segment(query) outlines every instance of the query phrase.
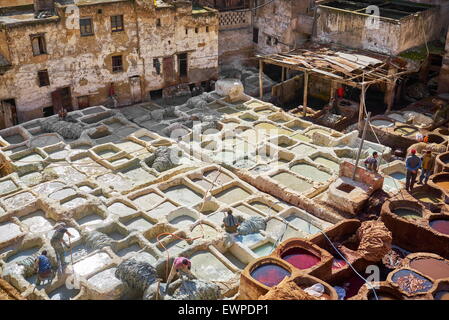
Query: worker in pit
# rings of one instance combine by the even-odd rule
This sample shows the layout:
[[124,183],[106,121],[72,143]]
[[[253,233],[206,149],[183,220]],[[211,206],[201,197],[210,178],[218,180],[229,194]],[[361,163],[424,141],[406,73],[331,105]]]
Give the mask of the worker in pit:
[[53,276],[53,272],[51,263],[47,255],[48,254],[46,250],[45,250],[36,258],[35,263],[35,267],[37,271],[36,285],[40,285],[42,280],[43,281],[52,277]]
[[65,261],[64,260],[65,255],[64,257],[65,248],[70,248],[69,244],[66,243],[64,239],[64,235],[66,234],[70,237],[72,237],[72,235],[68,230],[65,223],[61,222],[55,226],[55,231],[50,241],[50,242],[56,253],[57,260],[61,270],[62,270]]
[[421,159],[417,156],[416,155],[416,151],[417,150],[413,149],[411,150],[411,154],[406,160],[406,167],[407,171],[406,176],[406,190],[410,192],[412,192],[417,177],[418,171],[421,167]]
[[422,164],[422,168],[420,178],[418,184],[422,184],[424,179],[424,183],[427,184],[430,175],[434,167],[435,160],[432,154],[431,150],[427,150],[423,157],[421,159]]
[[226,215],[223,219],[223,225],[225,229],[225,231],[232,234],[233,233],[237,233],[237,229],[240,224],[239,219],[233,215],[232,210],[230,209],[225,209],[224,212]]
[[372,155],[367,158],[366,159],[364,162],[365,167],[370,171],[375,172],[377,172],[378,168],[378,154],[377,152],[373,152]]
[[166,287],[167,289],[169,285],[175,276],[176,275],[181,278],[182,281],[184,281],[183,277],[196,278],[191,271],[191,268],[192,264],[190,260],[184,257],[178,257],[176,258],[175,258],[170,272],[167,281]]

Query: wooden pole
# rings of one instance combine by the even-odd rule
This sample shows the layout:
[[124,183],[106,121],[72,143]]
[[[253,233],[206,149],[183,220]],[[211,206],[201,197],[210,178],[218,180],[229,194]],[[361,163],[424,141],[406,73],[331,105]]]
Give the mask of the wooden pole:
[[264,98],[263,97],[263,61],[261,60],[259,60],[259,87],[260,99]]
[[282,72],[281,81],[284,82],[285,80],[285,67],[282,67]]
[[308,89],[308,72],[304,72],[304,85],[303,102],[303,116],[305,117],[307,113],[307,107]]
[[364,113],[365,103],[365,86],[363,83],[362,85],[360,97],[359,110],[358,128],[360,130],[361,130],[361,126]]
[[369,112],[367,118],[366,118],[363,131],[360,145],[358,151],[356,160],[353,174],[352,179],[354,181],[356,174],[357,169],[360,158],[361,153],[365,138],[368,125],[370,120],[371,112]]

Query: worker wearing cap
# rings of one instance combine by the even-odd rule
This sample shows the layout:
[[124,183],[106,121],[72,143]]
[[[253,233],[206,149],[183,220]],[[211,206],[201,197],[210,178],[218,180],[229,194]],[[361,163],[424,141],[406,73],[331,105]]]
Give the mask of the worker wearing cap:
[[194,278],[195,278],[191,271],[191,265],[192,265],[190,260],[184,257],[178,257],[176,258],[175,258],[169,275],[167,281],[166,287],[168,287],[175,275],[177,275],[183,280],[181,276],[186,275],[190,276]]
[[434,158],[433,158],[431,150],[427,150],[427,151],[424,155],[421,160],[422,162],[422,170],[418,184],[422,184],[424,179],[425,184],[427,184],[429,177],[434,166]]
[[421,159],[417,156],[416,155],[416,151],[417,150],[413,149],[411,150],[411,154],[406,160],[406,167],[407,171],[406,176],[406,190],[412,193],[414,185],[416,181],[418,171],[421,167]]

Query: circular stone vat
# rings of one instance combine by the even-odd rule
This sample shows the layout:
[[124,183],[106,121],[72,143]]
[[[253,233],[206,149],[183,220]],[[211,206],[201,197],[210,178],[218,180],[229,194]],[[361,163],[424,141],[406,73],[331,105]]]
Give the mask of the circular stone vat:
[[416,187],[412,193],[412,196],[418,200],[425,203],[430,204],[438,204],[442,202],[443,200],[443,193],[441,190],[428,186],[423,186],[421,187]]
[[292,247],[281,253],[281,258],[291,264],[297,268],[302,270],[310,268],[314,266],[319,263],[321,259],[311,252],[305,249],[298,247]]
[[[402,297],[400,295],[394,294],[388,290],[382,289],[378,289],[380,290],[376,290],[376,294],[376,295],[375,295],[373,291],[371,289],[370,292],[368,294],[368,300],[394,300],[402,300]],[[377,294],[377,299],[376,298],[376,297]]]
[[430,227],[435,230],[446,235],[449,235],[449,219],[437,218],[438,219],[433,219],[430,221],[429,222]]
[[409,262],[410,267],[418,271],[423,274],[432,278],[436,280],[447,278],[449,277],[449,263],[443,259],[439,259],[431,257],[418,257]]
[[393,273],[391,277],[392,282],[398,285],[401,290],[410,294],[414,294],[427,292],[433,287],[433,283],[430,279],[426,278],[415,272],[411,270],[407,269],[401,269]]
[[250,273],[251,277],[265,285],[269,287],[272,287],[278,284],[286,277],[292,275],[289,271],[282,267],[276,264],[272,263],[266,263],[268,264],[263,264],[257,267]]
[[417,210],[413,208],[407,207],[400,207],[392,210],[392,214],[393,213],[407,220],[415,220],[421,218],[423,218],[422,217],[421,213]]
[[446,141],[446,139],[442,136],[435,134],[429,134],[428,137],[428,143],[433,143],[440,144]]
[[434,175],[431,179],[431,181],[436,187],[445,192],[449,193],[449,173],[441,173]]

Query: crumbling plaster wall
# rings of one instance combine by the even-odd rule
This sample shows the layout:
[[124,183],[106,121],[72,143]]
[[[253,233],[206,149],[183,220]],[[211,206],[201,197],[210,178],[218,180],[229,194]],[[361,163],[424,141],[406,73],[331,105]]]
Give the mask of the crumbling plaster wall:
[[[218,68],[218,20],[215,13],[191,15],[191,6],[178,8],[148,9],[137,8],[139,14],[136,18],[132,2],[122,2],[105,5],[80,6],[80,17],[93,17],[94,36],[80,37],[79,26],[74,29],[65,28],[70,20],[63,9],[58,10],[62,20],[58,23],[43,23],[21,26],[9,29],[7,33],[7,41],[14,68],[1,77],[0,90],[0,99],[15,98],[20,123],[42,116],[42,108],[52,105],[51,92],[61,87],[70,86],[72,90],[73,104],[76,110],[77,106],[76,97],[88,95],[90,104],[96,105],[108,102],[110,84],[114,82],[114,88],[118,98],[119,105],[126,105],[133,102],[129,77],[140,75],[144,96],[150,90],[164,88],[163,74],[157,75],[153,66],[153,58],[170,56],[180,52],[188,52],[189,82],[204,81],[216,76]],[[31,47],[30,34],[45,33],[48,54],[33,56]],[[124,32],[111,32],[110,16],[124,14]],[[112,55],[123,55],[123,72],[112,73]],[[48,69],[50,86],[38,87],[37,71]],[[160,17],[162,26],[156,29],[156,17]],[[174,63],[177,72],[177,61],[175,56]],[[185,32],[185,26],[189,28],[187,36]],[[98,14],[100,7],[104,12]],[[194,33],[197,26],[199,33]],[[210,32],[205,31],[207,25]]]
[[[304,39],[308,36],[297,31],[297,25],[298,15],[309,13],[310,1],[300,1],[278,0],[280,1],[275,1],[256,10],[254,18],[254,26],[259,28],[259,40],[256,49],[257,53],[264,54],[271,54],[292,49],[300,39]],[[268,36],[272,38],[271,43],[267,43]],[[277,39],[278,43],[276,45],[274,39]]]
[[330,43],[336,43],[354,48],[370,50],[384,54],[395,55],[414,46],[418,46],[424,43],[420,18],[422,16],[423,25],[428,41],[434,39],[439,32],[441,25],[438,20],[438,11],[434,8],[420,13],[420,17],[411,16],[406,17],[398,21],[383,19],[381,17],[377,28],[368,27],[369,22],[368,17],[364,15],[321,7],[318,7],[317,32],[316,36],[319,41]]

